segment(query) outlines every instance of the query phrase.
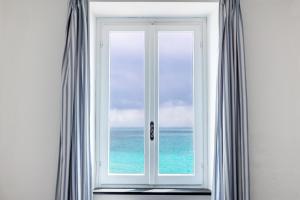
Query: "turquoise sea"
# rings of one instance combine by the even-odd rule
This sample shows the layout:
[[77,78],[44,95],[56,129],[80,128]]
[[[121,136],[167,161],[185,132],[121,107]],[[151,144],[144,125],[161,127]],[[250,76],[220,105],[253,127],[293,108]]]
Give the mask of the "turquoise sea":
[[[159,135],[159,174],[189,174],[193,173],[194,160],[193,151],[192,129],[184,127],[180,128],[174,128],[160,128]],[[110,137],[109,167],[110,173],[116,173],[139,174],[144,173],[144,132],[143,128],[111,128]]]

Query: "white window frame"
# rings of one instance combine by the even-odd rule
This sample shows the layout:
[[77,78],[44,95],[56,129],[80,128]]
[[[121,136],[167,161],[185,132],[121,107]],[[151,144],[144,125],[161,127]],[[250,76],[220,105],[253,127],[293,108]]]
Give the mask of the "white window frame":
[[[158,187],[204,187],[207,180],[208,166],[208,157],[207,102],[207,92],[206,45],[206,17],[201,18],[96,18],[96,103],[96,134],[96,187],[129,187],[133,188],[142,187],[149,187],[153,188]],[[157,31],[194,31],[194,50],[200,56],[194,56],[194,77],[194,92],[193,104],[195,112],[194,135],[194,152],[199,155],[194,155],[194,175],[188,175],[184,174],[176,175],[172,174],[168,175],[162,174],[158,174],[158,160],[159,156],[155,156],[158,151],[158,97],[158,78],[158,61],[156,53],[157,52]],[[108,145],[109,129],[108,124],[109,102],[109,98],[100,98],[109,96],[109,76],[108,31],[145,31],[145,131],[144,152],[145,154],[144,175],[130,174],[108,174]],[[150,120],[155,122],[155,142],[150,142],[148,136]],[[195,146],[195,141],[199,142]],[[151,88],[150,85],[155,86]]]

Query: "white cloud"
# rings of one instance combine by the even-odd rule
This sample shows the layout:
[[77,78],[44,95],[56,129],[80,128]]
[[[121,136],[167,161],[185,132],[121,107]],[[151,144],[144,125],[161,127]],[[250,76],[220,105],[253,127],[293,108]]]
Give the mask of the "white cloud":
[[144,126],[144,111],[141,109],[114,109],[110,111],[110,125],[116,127],[139,127]]
[[192,106],[185,106],[181,105],[177,106],[170,105],[172,106],[162,106],[160,109],[159,120],[160,126],[165,127],[189,127],[193,125],[193,110]]
[[[193,110],[192,106],[182,105],[174,105],[174,103],[167,103],[162,105],[160,109],[159,120],[161,127],[189,127],[193,125]],[[110,113],[110,122],[111,126],[118,127],[133,127],[144,126],[144,111],[140,109],[113,109]]]

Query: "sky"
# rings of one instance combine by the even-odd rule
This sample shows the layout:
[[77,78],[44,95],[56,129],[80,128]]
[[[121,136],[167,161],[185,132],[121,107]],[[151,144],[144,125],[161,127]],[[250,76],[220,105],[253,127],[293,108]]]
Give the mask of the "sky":
[[[140,31],[132,31],[130,32],[110,32],[110,125],[116,127],[132,127],[143,126],[144,122],[144,94],[145,90],[144,85],[145,79],[144,75],[145,71],[144,65],[145,59],[144,32]],[[161,127],[188,127],[192,126],[193,116],[192,101],[193,75],[193,36],[192,32],[158,32],[159,76],[159,122]]]

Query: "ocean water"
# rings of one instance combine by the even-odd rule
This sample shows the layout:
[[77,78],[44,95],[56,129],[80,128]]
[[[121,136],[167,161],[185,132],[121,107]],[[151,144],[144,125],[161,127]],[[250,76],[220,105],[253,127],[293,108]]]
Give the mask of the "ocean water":
[[[159,174],[189,174],[193,173],[194,160],[193,145],[193,133],[191,128],[184,127],[180,128],[160,128],[159,135]],[[140,174],[144,173],[144,132],[143,128],[111,128],[110,137],[109,167],[110,173],[115,173]]]

